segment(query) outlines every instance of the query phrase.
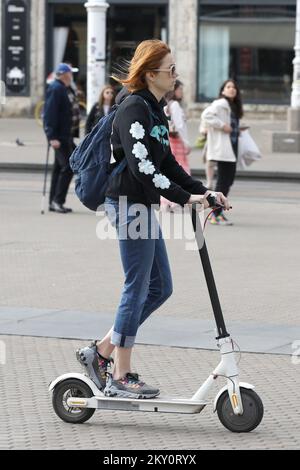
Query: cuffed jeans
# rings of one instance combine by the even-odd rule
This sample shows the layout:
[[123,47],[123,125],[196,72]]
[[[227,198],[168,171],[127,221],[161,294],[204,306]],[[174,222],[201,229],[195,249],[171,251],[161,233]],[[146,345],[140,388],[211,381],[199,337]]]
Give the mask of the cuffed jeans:
[[159,224],[154,213],[154,209],[140,204],[120,201],[106,197],[105,203],[105,211],[111,224],[117,229],[121,257],[125,278],[121,299],[116,316],[111,339],[111,343],[120,347],[132,347],[139,327],[149,316],[153,312],[161,306],[172,293],[172,278],[166,249]]

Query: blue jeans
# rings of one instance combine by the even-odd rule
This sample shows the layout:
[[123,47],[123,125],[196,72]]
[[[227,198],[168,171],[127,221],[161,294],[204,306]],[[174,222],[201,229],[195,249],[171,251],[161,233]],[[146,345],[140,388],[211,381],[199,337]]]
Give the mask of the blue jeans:
[[111,343],[117,346],[130,348],[134,345],[138,327],[147,319],[150,314],[161,306],[172,293],[172,278],[166,249],[159,224],[154,213],[154,209],[140,204],[128,202],[124,204],[123,200],[117,200],[106,197],[105,202],[105,211],[111,224],[117,229],[121,258],[125,277],[125,281],[120,303],[117,311],[111,339]]

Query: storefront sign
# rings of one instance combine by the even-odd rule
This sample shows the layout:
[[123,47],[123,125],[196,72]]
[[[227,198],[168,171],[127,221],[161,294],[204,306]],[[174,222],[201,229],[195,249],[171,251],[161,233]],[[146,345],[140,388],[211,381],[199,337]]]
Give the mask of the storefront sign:
[[3,25],[3,34],[2,43],[4,51],[3,56],[2,77],[6,87],[6,92],[8,96],[24,96],[29,95],[29,56],[28,52],[29,46],[29,30],[30,0],[5,0],[4,4]]

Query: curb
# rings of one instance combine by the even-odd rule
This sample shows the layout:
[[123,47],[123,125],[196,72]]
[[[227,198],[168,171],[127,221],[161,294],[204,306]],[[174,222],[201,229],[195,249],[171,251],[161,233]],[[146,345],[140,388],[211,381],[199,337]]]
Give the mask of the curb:
[[[300,182],[300,173],[285,172],[267,171],[251,171],[245,170],[247,171],[237,171],[235,179],[250,180],[252,179],[257,180],[284,181],[288,180],[289,181],[295,181]],[[197,177],[205,177],[205,170],[199,169],[193,169],[192,172],[192,176]]]
[[[284,180],[300,182],[300,173],[268,171],[238,171],[236,175],[236,179],[242,179],[249,180],[247,179],[261,180],[286,181]],[[43,173],[45,170],[45,164],[23,163],[0,163],[0,172],[18,172]],[[205,169],[192,169],[192,176],[201,178],[205,177]],[[48,170],[51,171],[53,166],[51,163],[48,167]]]

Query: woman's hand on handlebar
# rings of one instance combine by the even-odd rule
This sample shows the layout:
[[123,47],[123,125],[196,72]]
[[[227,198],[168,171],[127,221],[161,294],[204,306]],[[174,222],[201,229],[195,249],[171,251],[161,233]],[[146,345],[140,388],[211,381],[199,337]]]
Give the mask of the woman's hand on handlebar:
[[211,194],[216,199],[217,203],[221,205],[224,209],[225,210],[230,210],[232,207],[229,202],[228,198],[225,197],[222,192],[217,192],[207,191],[205,194],[206,197]]
[[193,194],[191,195],[189,201],[188,199],[188,204],[198,203],[199,204],[203,205],[205,210],[206,209],[209,208],[209,203],[206,198],[209,194],[209,191],[203,195],[195,194]]
[[198,203],[199,204],[203,205],[205,210],[211,206],[207,200],[207,197],[211,194],[216,200],[224,209],[224,210],[228,210],[231,209],[231,206],[228,199],[221,192],[217,192],[207,191],[204,195],[192,194],[189,199],[188,204]]

